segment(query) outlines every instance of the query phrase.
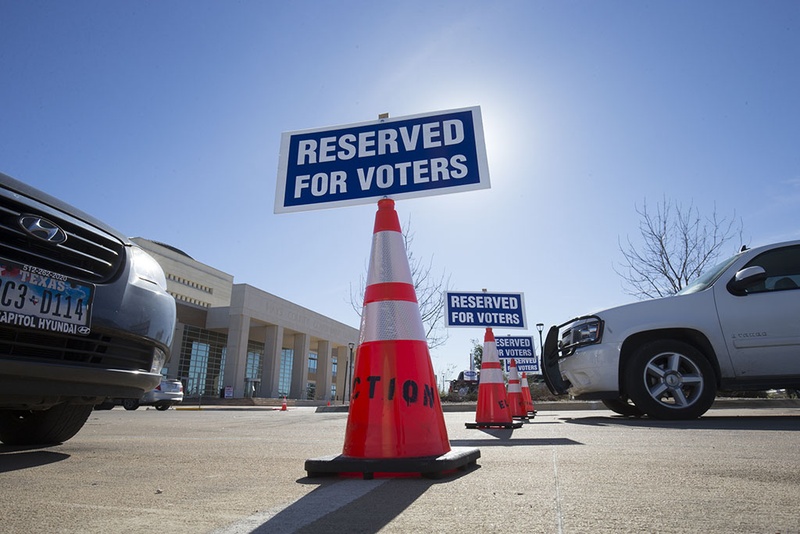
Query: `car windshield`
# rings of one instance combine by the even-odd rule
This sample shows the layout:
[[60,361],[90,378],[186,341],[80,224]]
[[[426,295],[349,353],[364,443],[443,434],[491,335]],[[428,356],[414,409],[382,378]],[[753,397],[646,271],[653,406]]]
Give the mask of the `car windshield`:
[[703,273],[700,277],[696,279],[676,294],[678,295],[683,295],[695,293],[705,290],[712,285],[719,277],[739,256],[738,254],[731,257],[707,271]]

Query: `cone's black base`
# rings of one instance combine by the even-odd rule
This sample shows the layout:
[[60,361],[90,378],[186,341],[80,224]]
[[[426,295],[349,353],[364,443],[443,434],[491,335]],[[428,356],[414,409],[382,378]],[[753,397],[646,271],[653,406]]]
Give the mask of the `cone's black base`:
[[523,424],[522,422],[510,422],[506,423],[502,422],[476,422],[474,423],[465,423],[466,428],[470,429],[501,428],[508,429],[512,429],[521,428]]
[[465,471],[469,465],[474,465],[480,456],[480,452],[478,448],[454,447],[450,452],[438,457],[400,458],[376,459],[355,458],[342,455],[330,456],[306,460],[305,469],[309,477],[329,476],[346,473],[361,473],[365,480],[373,479],[376,473],[399,474],[417,473],[426,478],[440,478],[447,476],[448,472],[455,470]]

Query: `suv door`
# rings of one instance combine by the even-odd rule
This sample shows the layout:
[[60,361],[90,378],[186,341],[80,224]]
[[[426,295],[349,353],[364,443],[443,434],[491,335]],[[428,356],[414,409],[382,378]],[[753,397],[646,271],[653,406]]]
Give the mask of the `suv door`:
[[761,253],[741,268],[760,266],[766,270],[766,280],[747,289],[745,294],[738,296],[730,293],[726,287],[728,280],[734,273],[716,283],[714,289],[719,319],[737,378],[746,379],[771,376],[800,376],[800,246],[788,246],[774,249]]

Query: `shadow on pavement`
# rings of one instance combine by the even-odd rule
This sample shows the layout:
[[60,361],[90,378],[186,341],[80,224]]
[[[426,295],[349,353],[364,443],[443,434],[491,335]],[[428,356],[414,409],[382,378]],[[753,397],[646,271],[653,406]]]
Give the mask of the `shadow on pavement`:
[[603,427],[619,426],[651,428],[710,430],[743,430],[766,431],[800,431],[800,416],[787,415],[783,416],[705,416],[695,420],[675,421],[670,421],[645,418],[628,418],[621,416],[601,417],[597,416],[587,417],[564,418],[560,419],[565,423]]
[[229,533],[244,531],[255,534],[300,533],[316,534],[323,532],[372,533],[379,531],[401,514],[433,485],[450,482],[480,468],[479,466],[472,466],[464,471],[457,471],[445,478],[435,480],[416,477],[378,478],[367,480],[340,477],[322,478],[302,478],[297,481],[302,484],[320,484],[315,490],[274,515],[267,514],[260,522],[257,517],[252,518],[258,524],[240,525]]
[[36,450],[22,450],[17,447],[0,447],[0,473],[2,473],[31,468],[54,463],[68,459],[70,455],[56,452]]

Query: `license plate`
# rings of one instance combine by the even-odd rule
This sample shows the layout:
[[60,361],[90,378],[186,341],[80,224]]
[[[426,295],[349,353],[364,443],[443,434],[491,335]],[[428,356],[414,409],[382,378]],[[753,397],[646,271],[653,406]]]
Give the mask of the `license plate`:
[[28,265],[21,265],[0,258],[0,324],[6,324],[56,332],[85,335],[90,332],[91,308],[94,292],[94,285],[81,282],[63,275]]

